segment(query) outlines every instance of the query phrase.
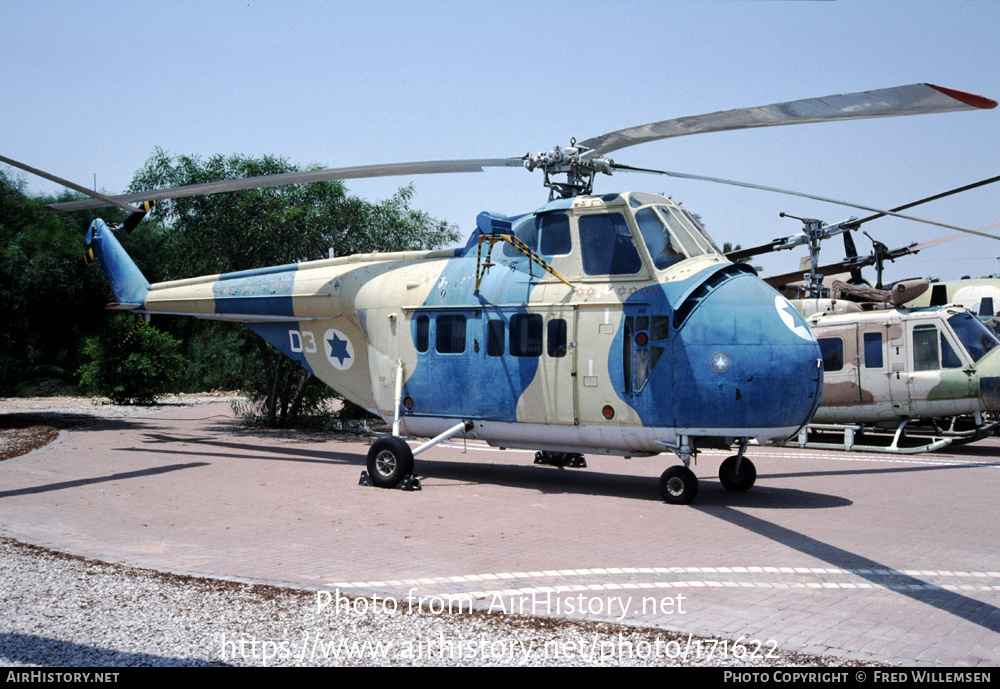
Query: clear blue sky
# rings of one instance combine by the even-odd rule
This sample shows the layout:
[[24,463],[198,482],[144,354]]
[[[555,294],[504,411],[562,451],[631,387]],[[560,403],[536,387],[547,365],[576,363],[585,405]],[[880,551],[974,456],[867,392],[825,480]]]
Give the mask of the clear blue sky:
[[[156,146],[182,154],[276,154],[302,165],[343,166],[406,161],[517,156],[645,122],[811,97],[926,82],[1000,98],[1000,3],[995,0],[815,1],[560,1],[556,0],[368,2],[228,0],[133,2],[0,1],[0,153],[86,185],[120,193]],[[686,137],[625,149],[612,155],[617,162],[748,181],[886,208],[1000,173],[1000,109],[989,111],[786,127]],[[780,211],[833,221],[864,212],[779,195],[702,183],[622,173],[597,181],[599,193],[635,189],[668,194],[701,216],[717,241],[753,245],[799,230],[798,222],[777,217]],[[547,200],[539,173],[502,169],[479,174],[416,177],[416,205],[470,233],[479,210],[525,213]],[[930,275],[946,278],[1000,271],[1000,242],[970,237],[892,265],[888,278]],[[919,209],[925,217],[973,229],[1000,221],[1000,184]],[[939,237],[937,228],[891,219],[867,224],[868,231],[890,246]],[[350,191],[375,201],[389,195],[408,178],[347,182]],[[760,261],[769,273],[797,269],[799,254],[784,253]],[[28,190],[52,192],[55,185],[30,177]],[[824,258],[841,258],[843,246],[831,242]],[[871,245],[859,235],[860,250]]]

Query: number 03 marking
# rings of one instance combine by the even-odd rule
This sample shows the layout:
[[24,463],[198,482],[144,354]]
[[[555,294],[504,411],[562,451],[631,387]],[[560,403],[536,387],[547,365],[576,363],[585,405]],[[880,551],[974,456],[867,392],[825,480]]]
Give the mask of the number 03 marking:
[[291,352],[302,353],[300,352],[313,353],[317,351],[315,340],[313,333],[309,331],[305,331],[289,330],[290,344]]

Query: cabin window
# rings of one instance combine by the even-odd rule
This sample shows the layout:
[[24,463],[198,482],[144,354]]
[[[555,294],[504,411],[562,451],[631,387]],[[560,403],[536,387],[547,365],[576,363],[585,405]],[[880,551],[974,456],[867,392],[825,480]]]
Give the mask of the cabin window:
[[551,319],[547,325],[547,352],[549,356],[557,358],[566,356],[567,352],[567,321],[563,319]]
[[510,354],[519,357],[537,357],[541,355],[542,351],[543,320],[541,314],[516,314],[510,318]]
[[427,352],[429,344],[429,317],[425,315],[419,315],[414,321],[414,340],[417,352],[422,353]]
[[579,217],[579,226],[581,249],[584,270],[587,275],[630,275],[638,272],[642,265],[638,252],[632,242],[631,235],[624,215],[620,213],[605,213]]
[[883,358],[882,333],[864,333],[864,364],[865,368],[883,368]]
[[461,315],[439,315],[436,320],[436,352],[444,354],[464,353],[466,344],[466,317]]
[[822,338],[818,340],[823,358],[824,370],[828,372],[835,371],[841,371],[844,367],[844,343],[842,339],[838,338]]
[[499,320],[489,320],[487,323],[487,352],[488,356],[499,357],[504,355],[505,351],[505,325],[503,321]]

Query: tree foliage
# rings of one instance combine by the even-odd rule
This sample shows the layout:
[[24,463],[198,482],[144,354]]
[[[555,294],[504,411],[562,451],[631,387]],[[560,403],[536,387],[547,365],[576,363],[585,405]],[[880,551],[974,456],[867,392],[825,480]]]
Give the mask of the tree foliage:
[[[403,187],[391,198],[375,204],[348,195],[341,181],[331,181],[173,199],[159,203],[152,215],[164,223],[161,279],[178,279],[203,274],[216,274],[325,258],[332,247],[334,255],[437,248],[458,240],[455,228],[410,207],[414,187]],[[239,344],[240,356],[253,360],[263,376],[249,376],[248,392],[261,402],[261,416],[271,425],[284,425],[301,410],[321,401],[323,388],[312,385],[312,375],[247,329],[242,329]],[[205,159],[194,156],[173,156],[158,148],[132,181],[131,191],[137,191],[299,171],[297,167],[277,157],[215,156]],[[182,327],[185,341],[203,341],[206,328],[233,338],[233,325],[188,323]]]
[[[330,182],[175,199],[164,203],[131,234],[119,239],[150,282],[325,258],[331,246],[336,254],[440,247],[458,240],[454,228],[410,207],[414,188],[405,186],[391,198],[375,204],[348,195],[341,182]],[[111,337],[118,325],[101,308],[114,298],[100,269],[83,263],[86,227],[97,215],[110,223],[122,222],[127,214],[115,208],[61,214],[45,208],[50,203],[79,197],[68,192],[57,197],[27,194],[22,179],[0,168],[0,330],[0,395],[70,391],[93,358],[100,337]],[[265,416],[282,423],[281,409],[289,415],[324,396],[325,387],[309,383],[310,376],[239,325],[155,315],[152,323],[181,340],[186,366],[177,383],[186,391],[244,388],[263,399]],[[279,158],[171,156],[158,148],[132,181],[132,191],[294,171],[298,168]]]
[[83,260],[86,221],[76,216],[55,213],[44,206],[57,199],[49,197],[30,197],[24,192],[24,182],[0,170],[0,325],[0,394],[10,394],[26,389],[55,390],[75,382],[75,370],[82,361],[80,346],[81,339],[98,331],[104,323],[99,310],[107,301],[108,288],[99,272],[86,271]]
[[81,384],[88,393],[108,397],[114,404],[152,404],[159,396],[175,390],[186,362],[179,352],[180,343],[168,334],[156,330],[142,318],[127,314],[116,314],[100,335],[86,338],[83,349],[89,361],[80,368]]
[[[165,280],[325,258],[332,247],[336,255],[439,247],[459,239],[454,228],[410,207],[414,187],[403,187],[391,198],[376,204],[348,195],[341,181],[330,181],[189,197],[160,201],[152,216],[163,219],[171,230],[167,233],[168,261]],[[137,191],[299,171],[298,167],[276,157],[213,156],[204,160],[195,156],[172,156],[159,148],[132,180],[130,190]]]

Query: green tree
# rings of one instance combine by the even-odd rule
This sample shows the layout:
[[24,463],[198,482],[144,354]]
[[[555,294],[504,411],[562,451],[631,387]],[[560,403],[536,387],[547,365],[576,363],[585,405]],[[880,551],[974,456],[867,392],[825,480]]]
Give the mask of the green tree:
[[[375,204],[348,195],[341,181],[331,181],[173,199],[159,203],[152,215],[164,221],[162,279],[177,279],[203,274],[223,273],[327,257],[331,246],[336,255],[382,251],[438,248],[459,239],[455,228],[410,207],[414,187],[403,187],[391,198]],[[194,156],[173,156],[158,148],[132,181],[131,191],[138,191],[298,171],[297,167],[277,157],[215,156],[205,159]],[[284,425],[304,407],[322,397],[322,386],[310,385],[313,376],[247,329],[242,329],[242,353],[248,357],[254,349],[262,376],[256,377],[250,391],[256,394],[263,405],[262,414],[270,425]],[[191,324],[182,326],[185,339],[200,339],[201,327],[232,332],[232,324]]]
[[88,393],[105,396],[116,404],[151,404],[159,397],[174,390],[186,363],[179,352],[180,342],[150,326],[143,318],[127,314],[118,314],[112,318],[99,336],[87,338],[83,349],[89,360],[80,369],[81,384]]
[[0,394],[57,392],[75,384],[75,371],[82,361],[81,344],[83,338],[99,331],[104,321],[101,310],[110,292],[103,277],[97,272],[86,270],[83,259],[85,230],[89,220],[76,214],[60,214],[45,208],[56,198],[45,196],[28,196],[23,181],[0,169],[0,325]]

